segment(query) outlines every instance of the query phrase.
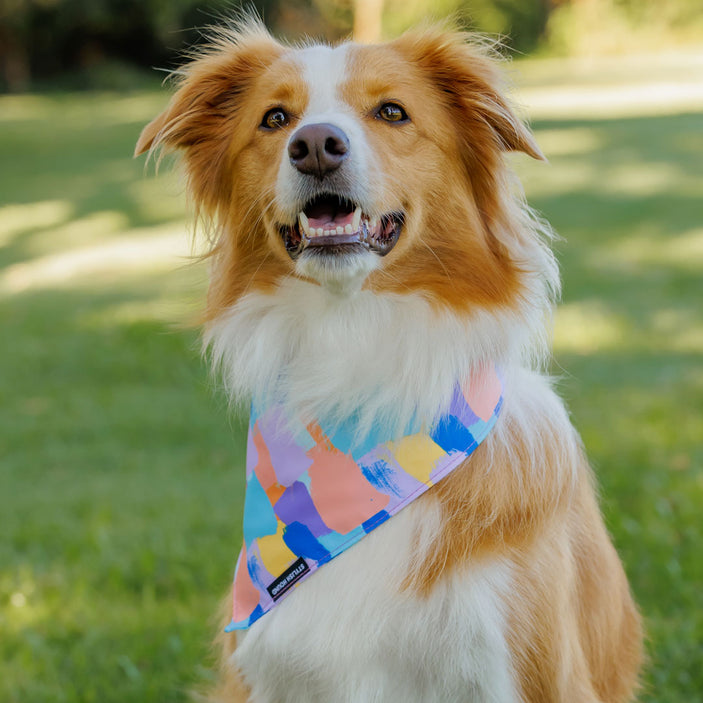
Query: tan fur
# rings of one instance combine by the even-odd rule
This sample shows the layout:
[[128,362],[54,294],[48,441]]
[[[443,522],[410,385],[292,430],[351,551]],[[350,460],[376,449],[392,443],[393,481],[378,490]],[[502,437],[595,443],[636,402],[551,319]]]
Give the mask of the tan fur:
[[[420,293],[437,305],[462,314],[503,309],[519,312],[533,294],[530,278],[539,247],[534,231],[524,226],[504,159],[505,151],[519,150],[535,158],[544,158],[530,134],[505,101],[498,71],[489,53],[461,33],[433,28],[410,33],[387,45],[351,48],[350,78],[341,88],[342,97],[363,120],[372,151],[378,154],[382,172],[376,195],[379,211],[404,210],[407,222],[398,244],[364,285],[375,292]],[[452,473],[421,499],[428,506],[440,505],[443,523],[432,549],[402,586],[424,596],[471,563],[505,558],[514,566],[514,589],[507,604],[508,638],[524,703],[625,703],[634,693],[641,654],[640,622],[621,566],[605,530],[595,498],[591,474],[576,437],[545,417],[530,440],[518,423],[507,427],[500,442],[486,442],[473,454],[467,466]],[[190,190],[198,213],[216,223],[206,320],[213,320],[250,290],[271,290],[294,270],[276,230],[281,218],[273,202],[278,165],[291,130],[263,135],[257,128],[265,111],[283,104],[294,122],[306,110],[307,94],[293,50],[274,41],[259,25],[223,33],[210,49],[187,65],[169,108],[142,131],[136,153],[160,147],[183,149]],[[222,634],[222,682],[211,700],[230,703],[248,701],[248,688],[230,664],[235,636]],[[413,120],[406,130],[394,129],[370,117],[378,104],[401,96]]]
[[421,568],[409,578],[408,586],[423,594],[429,593],[437,582],[471,560],[491,559],[504,553],[507,557],[530,550],[533,542],[539,538],[569,511],[573,498],[573,488],[570,467],[564,467],[565,460],[580,458],[576,447],[560,445],[573,441],[573,437],[560,438],[554,428],[548,427],[546,418],[539,444],[540,454],[534,458],[520,427],[509,428],[505,441],[511,444],[483,442],[465,463],[435,486],[422,500],[440,502],[443,516],[443,523],[430,556],[424,556]]
[[236,640],[233,634],[224,632],[224,629],[231,619],[232,605],[231,594],[223,599],[220,609],[218,635],[214,644],[219,653],[219,665],[218,669],[221,674],[216,688],[209,692],[207,699],[210,703],[248,703],[250,690],[237,670],[233,667],[229,661],[236,648]]
[[[559,437],[547,426],[539,443],[540,453],[535,457],[517,428],[510,433],[510,452],[504,444],[492,447],[487,442],[478,448],[465,465],[438,484],[423,500],[440,502],[444,522],[431,554],[405,585],[425,595],[443,578],[466,565],[503,557],[515,566],[515,590],[507,603],[510,628],[509,643],[515,659],[525,703],[565,703],[569,701],[619,703],[631,700],[641,662],[641,627],[620,562],[602,524],[593,489],[591,472],[574,435]],[[576,462],[576,472],[564,465],[565,461]]]
[[520,588],[511,602],[511,645],[515,657],[526,703],[576,700],[580,701],[617,703],[631,700],[637,681],[637,674],[641,661],[641,633],[639,617],[633,605],[624,573],[603,526],[584,464],[584,474],[573,501],[553,529],[545,530],[530,548],[511,555],[519,567],[515,579]]
[[[391,184],[395,173],[413,173],[413,177],[403,181],[398,193],[388,199],[399,201],[413,219],[408,228],[409,235],[431,231],[433,236],[405,237],[387,267],[368,283],[375,290],[402,293],[419,290],[436,302],[464,311],[476,308],[509,305],[521,296],[520,261],[509,250],[516,238],[515,223],[505,216],[503,151],[520,150],[536,158],[543,158],[531,136],[500,96],[499,75],[487,52],[458,33],[448,34],[436,28],[424,32],[410,33],[387,45],[357,49],[352,79],[345,88],[344,97],[354,106],[374,105],[399,93],[403,95],[414,118],[413,129],[393,134],[381,124],[370,123],[370,137],[388,165]],[[466,199],[466,191],[472,192],[475,197]]]

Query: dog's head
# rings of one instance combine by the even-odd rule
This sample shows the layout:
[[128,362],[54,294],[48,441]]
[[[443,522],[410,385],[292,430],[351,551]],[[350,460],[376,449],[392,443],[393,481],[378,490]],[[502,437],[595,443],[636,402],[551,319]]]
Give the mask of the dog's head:
[[219,233],[207,317],[214,318],[249,290],[271,289],[291,274],[343,292],[363,286],[377,292],[419,293],[431,301],[460,311],[514,305],[526,295],[524,277],[540,266],[523,209],[516,203],[504,163],[504,152],[514,150],[543,158],[529,132],[509,108],[500,90],[500,75],[488,51],[462,33],[434,28],[412,32],[388,44],[288,47],[276,42],[257,22],[221,32],[212,45],[178,72],[181,82],[168,108],[143,130],[135,153],[162,147],[183,150],[190,189],[198,210],[216,220]]

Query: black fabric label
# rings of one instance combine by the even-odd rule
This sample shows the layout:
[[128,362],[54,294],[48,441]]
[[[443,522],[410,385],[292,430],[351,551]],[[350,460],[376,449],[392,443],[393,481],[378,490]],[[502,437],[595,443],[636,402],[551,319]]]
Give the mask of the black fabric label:
[[303,557],[301,557],[280,576],[267,587],[267,590],[275,602],[279,598],[302,577],[305,573],[309,571],[309,567]]

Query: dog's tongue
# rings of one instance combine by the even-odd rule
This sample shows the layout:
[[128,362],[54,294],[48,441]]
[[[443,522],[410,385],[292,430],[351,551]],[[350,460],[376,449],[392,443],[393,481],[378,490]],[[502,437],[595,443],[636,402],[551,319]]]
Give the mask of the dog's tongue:
[[326,229],[330,229],[338,227],[344,227],[348,224],[352,224],[354,216],[354,211],[339,210],[329,202],[321,202],[312,205],[306,212],[310,227]]
[[340,226],[344,227],[348,224],[352,224],[353,217],[354,213],[345,214],[341,213],[334,216],[329,215],[318,217],[309,217],[308,219],[311,227],[329,229]]

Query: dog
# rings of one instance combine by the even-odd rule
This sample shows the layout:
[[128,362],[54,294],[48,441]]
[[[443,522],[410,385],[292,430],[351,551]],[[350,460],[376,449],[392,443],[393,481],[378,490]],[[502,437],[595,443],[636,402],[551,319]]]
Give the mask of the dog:
[[550,314],[560,286],[548,225],[530,210],[505,158],[509,151],[544,159],[535,139],[505,98],[501,70],[488,43],[458,30],[429,25],[387,43],[288,46],[273,39],[260,22],[250,19],[216,32],[211,43],[177,72],[178,87],[167,108],[143,129],[135,153],[180,150],[196,215],[212,224],[211,279],[204,315],[204,340],[234,402],[251,404],[243,544],[223,633],[220,683],[210,700],[261,703],[615,703],[633,699],[641,657],[641,623],[621,565],[605,529],[581,442],[543,369],[548,356]]

